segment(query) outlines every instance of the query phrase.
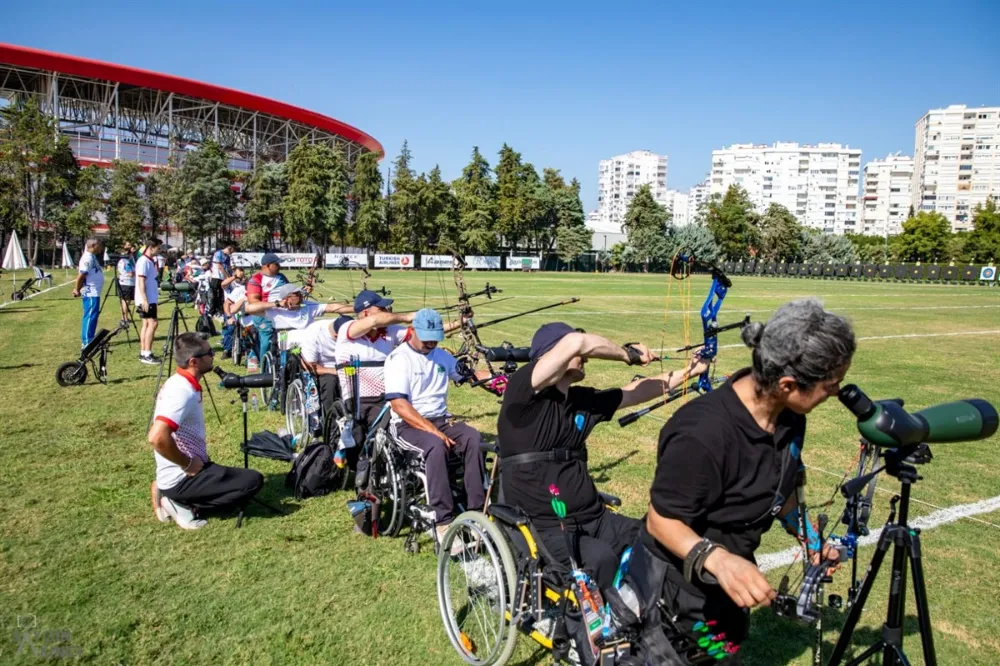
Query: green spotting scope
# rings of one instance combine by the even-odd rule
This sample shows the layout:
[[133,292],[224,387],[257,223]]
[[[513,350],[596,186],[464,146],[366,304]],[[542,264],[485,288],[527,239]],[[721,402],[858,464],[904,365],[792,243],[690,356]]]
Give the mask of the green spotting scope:
[[971,441],[988,438],[996,432],[1000,421],[997,410],[989,403],[981,399],[969,399],[932,406],[911,414],[903,408],[903,399],[873,401],[856,385],[851,384],[841,388],[838,398],[857,418],[857,428],[863,438],[876,446],[894,448],[922,443]]

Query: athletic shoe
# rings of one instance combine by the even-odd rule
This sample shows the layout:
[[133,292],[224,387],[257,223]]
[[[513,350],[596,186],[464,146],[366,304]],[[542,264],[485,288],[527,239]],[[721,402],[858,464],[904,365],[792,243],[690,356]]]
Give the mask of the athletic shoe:
[[152,504],[155,516],[159,522],[164,523],[169,522],[171,519],[170,515],[162,508],[162,495],[159,490],[155,479],[151,484],[151,494]]
[[[462,554],[466,548],[466,544],[462,541],[461,534],[459,534],[453,539],[450,550],[450,554],[452,557],[456,557]],[[443,525],[436,525],[437,541],[440,546],[443,543],[445,535],[450,526],[450,523]]]
[[180,528],[187,530],[196,530],[207,525],[207,520],[196,518],[193,512],[188,507],[173,501],[166,497],[162,497],[161,504],[162,508],[171,516]]
[[139,359],[141,363],[149,365],[160,365],[162,360],[154,355],[144,356],[140,355]]

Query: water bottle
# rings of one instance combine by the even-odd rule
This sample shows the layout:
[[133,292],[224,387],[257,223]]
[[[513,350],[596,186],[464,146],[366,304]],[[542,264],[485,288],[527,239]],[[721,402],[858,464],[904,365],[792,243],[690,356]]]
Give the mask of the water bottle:
[[259,405],[258,398],[255,392],[251,397],[251,403],[252,411],[257,412],[259,409]]
[[251,350],[247,356],[247,366],[248,374],[254,374],[259,372],[259,361],[257,356],[255,352]]
[[624,602],[636,617],[640,617],[640,605],[636,594],[632,588],[628,583],[622,583],[618,589],[619,594]]

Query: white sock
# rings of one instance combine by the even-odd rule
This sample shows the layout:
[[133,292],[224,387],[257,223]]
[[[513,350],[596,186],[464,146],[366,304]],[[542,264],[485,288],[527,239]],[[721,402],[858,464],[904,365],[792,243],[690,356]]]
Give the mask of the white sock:
[[152,355],[152,354],[151,350],[140,350],[140,355],[144,357],[148,357]]

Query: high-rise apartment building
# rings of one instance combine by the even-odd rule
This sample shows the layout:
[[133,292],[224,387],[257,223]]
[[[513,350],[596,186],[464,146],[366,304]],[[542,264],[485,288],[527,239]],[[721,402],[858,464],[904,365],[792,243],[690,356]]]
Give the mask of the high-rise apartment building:
[[707,204],[710,196],[711,188],[711,178],[709,174],[702,182],[690,188],[689,193],[688,218],[690,223],[695,221],[703,205]]
[[971,109],[963,105],[951,105],[944,109],[929,110],[916,124],[915,150],[912,184],[912,205],[916,211],[934,211],[942,214],[951,222],[953,231],[971,230],[973,209],[991,196],[1000,197],[1000,107]]
[[864,165],[862,195],[862,218],[858,232],[867,235],[893,235],[901,233],[903,222],[907,219],[912,200],[911,189],[914,161],[912,157],[896,154],[874,160]]
[[666,186],[668,160],[667,156],[658,155],[649,151],[641,150],[599,161],[598,215],[601,225],[619,228],[624,220],[629,204],[641,185],[649,184],[654,200],[666,206],[667,190]]
[[689,193],[681,192],[674,190],[668,190],[666,194],[666,202],[665,206],[672,216],[671,223],[674,227],[682,227],[689,224]]
[[861,151],[830,142],[811,145],[779,142],[771,145],[737,144],[713,152],[713,163],[710,181],[710,195],[724,195],[731,185],[738,185],[745,189],[758,212],[765,213],[772,202],[783,205],[804,225],[830,233],[856,232],[860,218],[857,203]]

